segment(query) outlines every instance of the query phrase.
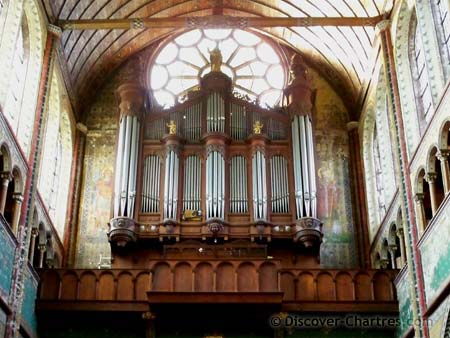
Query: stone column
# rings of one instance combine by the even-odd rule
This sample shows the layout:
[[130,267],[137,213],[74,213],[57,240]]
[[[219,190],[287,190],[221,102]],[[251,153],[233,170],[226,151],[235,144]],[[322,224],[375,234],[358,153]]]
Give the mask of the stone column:
[[39,257],[38,268],[43,268],[44,259],[44,255],[46,251],[46,245],[44,244],[39,244],[38,247],[39,253]]
[[397,248],[397,246],[395,245],[389,245],[388,250],[391,256],[391,265],[393,269],[398,269],[397,264],[395,256]]
[[436,182],[437,174],[435,173],[427,173],[425,177],[426,182],[428,182],[429,186],[431,203],[432,211],[432,215],[434,216],[439,206],[438,204],[437,206],[436,186]]
[[39,232],[38,228],[32,228],[31,232],[31,236],[29,254],[29,261],[32,266],[33,264],[34,254],[36,243],[36,239]]
[[0,175],[1,183],[0,202],[0,214],[4,214],[4,211],[6,203],[8,187],[10,182],[13,178],[10,172],[2,172]]
[[450,188],[450,173],[449,160],[450,150],[445,149],[447,150],[439,150],[439,151],[436,155],[440,162],[441,166],[442,177],[443,181],[445,195],[449,192]]
[[427,222],[425,215],[424,202],[423,204],[424,198],[424,194],[420,193],[416,193],[414,197],[416,210],[417,224],[419,229],[418,229],[420,233],[423,233],[424,229],[426,228]]
[[400,245],[401,260],[402,268],[406,263],[406,255],[404,239],[404,232],[403,228],[399,228],[397,231],[396,235],[399,237]]
[[13,210],[13,214],[12,218],[11,227],[14,233],[16,233],[18,227],[21,210],[22,203],[24,199],[23,194],[21,193],[14,193],[12,197],[14,201]]

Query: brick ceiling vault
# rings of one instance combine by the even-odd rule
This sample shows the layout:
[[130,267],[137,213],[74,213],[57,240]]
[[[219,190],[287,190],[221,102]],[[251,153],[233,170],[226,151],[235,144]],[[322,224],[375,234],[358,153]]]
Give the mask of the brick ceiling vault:
[[[242,0],[43,0],[45,10],[52,21],[60,23],[66,20],[87,20],[139,18],[203,17],[215,14],[237,17],[300,18],[367,18],[388,15],[393,5],[393,0],[260,0],[256,1]],[[355,105],[371,74],[375,57],[372,45],[375,38],[375,31],[373,25],[363,26],[305,26],[298,27],[282,27],[258,28],[303,53],[310,62],[314,62],[326,77],[337,88],[344,88],[341,94],[349,107]],[[79,103],[89,102],[92,94],[112,71],[125,60],[138,51],[173,32],[180,32],[179,28],[152,28],[139,29],[89,29],[77,30],[65,29],[60,44],[62,57],[65,61],[64,73],[72,91],[71,96],[76,110],[80,112],[84,109]]]

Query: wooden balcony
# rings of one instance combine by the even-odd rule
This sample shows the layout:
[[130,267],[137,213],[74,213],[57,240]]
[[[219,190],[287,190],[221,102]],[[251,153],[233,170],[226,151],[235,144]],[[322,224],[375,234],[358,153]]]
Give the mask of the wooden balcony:
[[40,296],[37,305],[38,311],[53,310],[90,311],[147,311],[149,305],[166,304],[196,304],[202,306],[214,303],[275,305],[284,311],[345,312],[399,312],[393,283],[397,270],[337,270],[317,269],[313,270],[281,269],[279,261],[255,260],[250,262],[242,260],[191,261],[167,260],[151,263],[148,269],[140,270],[126,270],[116,269],[102,270],[60,269],[41,271]]

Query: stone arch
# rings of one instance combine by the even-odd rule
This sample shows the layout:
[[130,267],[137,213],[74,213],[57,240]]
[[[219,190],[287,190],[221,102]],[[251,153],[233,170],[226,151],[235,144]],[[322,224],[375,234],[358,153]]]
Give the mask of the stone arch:
[[0,172],[5,171],[10,171],[11,167],[11,157],[9,148],[7,144],[5,143],[1,145],[0,150]]
[[410,23],[412,19],[414,7],[411,1],[407,0],[402,0],[398,13],[398,20],[395,29],[394,47],[397,69],[398,83],[400,94],[400,99],[403,117],[408,153],[411,156],[416,148],[420,139],[420,132],[419,123],[416,112],[416,108],[411,67],[409,59],[409,49]]
[[438,143],[438,148],[444,150],[450,149],[450,120],[446,120],[442,125],[440,129]]

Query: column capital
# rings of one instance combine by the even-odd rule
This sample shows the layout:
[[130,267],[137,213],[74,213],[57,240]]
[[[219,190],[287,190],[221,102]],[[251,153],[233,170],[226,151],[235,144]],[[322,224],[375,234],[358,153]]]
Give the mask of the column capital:
[[391,254],[397,250],[398,249],[397,245],[393,244],[389,244],[391,245],[388,245],[388,249],[391,253]]
[[47,28],[48,33],[52,35],[59,40],[61,38],[62,34],[62,30],[59,26],[51,24],[49,24],[48,23]]
[[433,184],[435,181],[437,177],[437,173],[433,172],[430,172],[426,174],[424,178],[426,179],[424,180],[430,184]]
[[353,130],[358,129],[359,125],[359,122],[357,121],[351,121],[346,124],[346,128],[348,132],[352,131]]
[[38,246],[38,250],[42,252],[45,252],[47,247],[46,248],[46,244],[39,244]]
[[145,105],[146,96],[146,92],[144,88],[137,82],[126,82],[118,86],[116,91],[119,97],[120,102],[119,107],[121,116],[139,116],[143,112]]
[[32,228],[31,231],[31,236],[33,237],[37,237],[37,236],[39,233],[39,229],[37,228]]
[[404,229],[402,228],[398,228],[396,232],[397,236],[401,237],[401,239],[404,235]]
[[13,193],[12,197],[14,201],[22,203],[24,199],[23,193],[21,192],[15,192],[17,193]]
[[379,22],[375,25],[375,31],[376,35],[379,35],[386,30],[390,28],[391,24],[391,21],[386,19]]
[[436,153],[436,157],[437,157],[439,161],[447,161],[450,155],[450,150],[448,149],[441,149]]
[[414,196],[414,201],[415,199],[416,203],[423,203],[424,198],[424,194],[422,193],[416,193]]

